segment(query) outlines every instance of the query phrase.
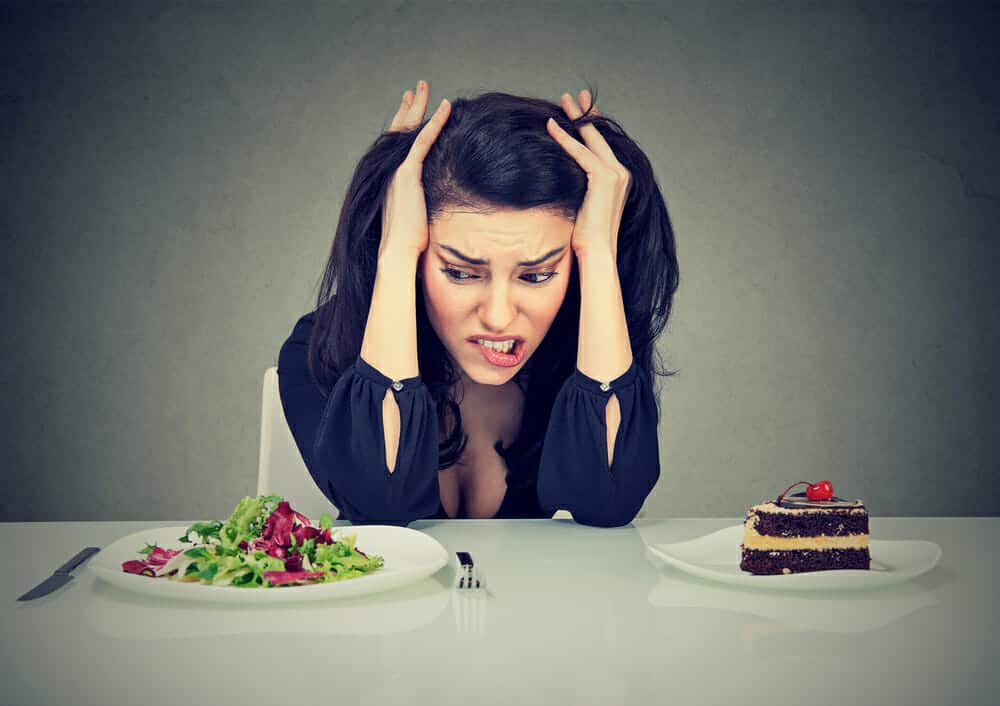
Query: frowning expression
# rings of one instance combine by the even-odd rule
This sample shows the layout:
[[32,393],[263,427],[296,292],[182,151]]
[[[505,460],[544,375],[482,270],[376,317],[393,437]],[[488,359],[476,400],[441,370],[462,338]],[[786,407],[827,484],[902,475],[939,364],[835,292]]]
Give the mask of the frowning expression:
[[430,323],[453,360],[475,384],[501,385],[511,380],[539,346],[565,299],[573,258],[571,243],[574,221],[550,211],[536,208],[524,210],[503,210],[486,213],[452,210],[441,215],[429,225],[429,243],[420,263],[424,302]]

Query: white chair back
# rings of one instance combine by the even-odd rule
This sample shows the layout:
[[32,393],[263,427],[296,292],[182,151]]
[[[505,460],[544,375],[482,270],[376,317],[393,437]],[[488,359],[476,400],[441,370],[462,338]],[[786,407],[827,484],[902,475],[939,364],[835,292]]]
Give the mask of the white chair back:
[[276,367],[271,367],[264,371],[260,447],[257,489],[257,495],[279,495],[288,500],[292,508],[304,514],[317,525],[321,514],[325,512],[335,519],[339,516],[339,509],[320,491],[305,464],[289,428],[281,404]]

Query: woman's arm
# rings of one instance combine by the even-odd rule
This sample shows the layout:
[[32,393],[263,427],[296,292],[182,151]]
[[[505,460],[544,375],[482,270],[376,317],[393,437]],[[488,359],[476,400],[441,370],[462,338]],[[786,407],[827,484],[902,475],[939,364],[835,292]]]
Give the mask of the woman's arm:
[[633,362],[617,269],[611,253],[578,254],[581,291],[581,313],[577,369],[565,383],[555,401],[545,439],[539,469],[538,492],[541,507],[569,509],[578,523],[601,526],[620,526],[632,521],[659,477],[658,416],[651,381]]
[[[375,283],[360,354],[363,360],[395,381],[419,375],[415,310],[417,268],[420,254],[428,247],[429,229],[421,177],[424,160],[450,114],[450,102],[444,99],[417,135],[405,159],[392,176],[384,199]],[[382,404],[383,427],[385,431],[386,464],[391,474],[395,470],[401,423],[399,407],[387,388]],[[415,129],[423,119],[429,96],[427,83],[420,81],[416,98],[408,100],[408,90],[389,130]]]
[[[621,376],[630,368],[633,359],[614,252],[609,249],[590,249],[577,255],[581,295],[577,368],[588,377],[603,381],[609,381]],[[621,419],[620,403],[613,393],[608,400],[605,412],[607,435],[607,453],[608,467],[612,464],[615,438]]]
[[[308,344],[315,317],[309,314],[301,318],[281,349],[278,366],[279,386],[285,416],[303,459],[316,484],[340,510],[342,517],[355,523],[402,524],[435,514],[440,504],[437,476],[437,426],[433,400],[419,377],[399,379],[401,390],[391,388],[393,381],[359,357],[343,371],[328,390],[311,380],[307,364]],[[400,421],[395,432],[398,443],[398,460],[390,473],[386,460],[383,408],[386,397],[391,399]]]
[[[549,134],[571,155],[587,176],[589,186],[574,223],[572,245],[580,271],[581,303],[577,368],[564,385],[556,399],[547,431],[539,468],[538,495],[543,508],[566,508],[581,523],[608,526],[625,524],[634,518],[659,476],[659,464],[656,406],[650,379],[634,364],[616,262],[618,234],[631,185],[631,173],[617,158],[606,139],[591,122],[579,125],[580,142],[553,118],[547,122]],[[583,115],[582,108],[593,109],[589,91],[581,91],[579,106],[567,92],[560,100],[568,119],[575,121]]]
[[[371,303],[360,354],[363,360],[394,381],[419,376],[417,348],[415,312],[417,254],[401,250],[395,251],[387,249],[379,258]],[[395,471],[400,435],[400,410],[390,388],[386,389],[382,405],[382,414],[385,437],[385,461],[390,473]]]

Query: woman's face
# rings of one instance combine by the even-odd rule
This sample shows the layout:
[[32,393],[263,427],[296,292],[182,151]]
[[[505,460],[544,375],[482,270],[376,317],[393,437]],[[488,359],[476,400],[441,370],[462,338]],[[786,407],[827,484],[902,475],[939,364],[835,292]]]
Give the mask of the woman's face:
[[[474,383],[499,386],[511,380],[540,345],[564,300],[573,263],[571,241],[574,221],[538,208],[523,210],[505,210],[487,214],[449,210],[429,225],[429,244],[419,264],[425,305],[430,323],[454,361]],[[492,347],[483,343],[483,338],[495,342]],[[512,349],[502,342],[515,340]]]

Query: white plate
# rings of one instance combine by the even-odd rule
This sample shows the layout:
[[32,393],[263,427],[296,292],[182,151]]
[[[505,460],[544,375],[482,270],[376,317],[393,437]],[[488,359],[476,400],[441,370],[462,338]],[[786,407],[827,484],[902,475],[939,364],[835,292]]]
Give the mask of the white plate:
[[780,575],[754,575],[739,569],[744,525],[735,525],[686,542],[646,545],[650,552],[675,568],[703,578],[733,584],[782,590],[836,590],[866,588],[893,584],[908,580],[928,571],[938,563],[942,550],[936,543],[920,540],[889,541],[885,540],[870,540],[871,570],[833,570]]
[[270,603],[294,601],[322,600],[374,593],[413,583],[433,574],[448,563],[448,553],[438,541],[424,533],[403,527],[375,525],[340,526],[338,535],[357,534],[356,545],[367,554],[384,557],[384,566],[365,576],[330,583],[269,588],[242,588],[182,582],[127,573],[121,569],[125,561],[142,558],[138,553],[147,543],[173,549],[186,546],[178,538],[187,530],[187,526],[167,527],[137,532],[117,540],[93,557],[85,567],[102,579],[124,589],[158,597],[230,603]]

